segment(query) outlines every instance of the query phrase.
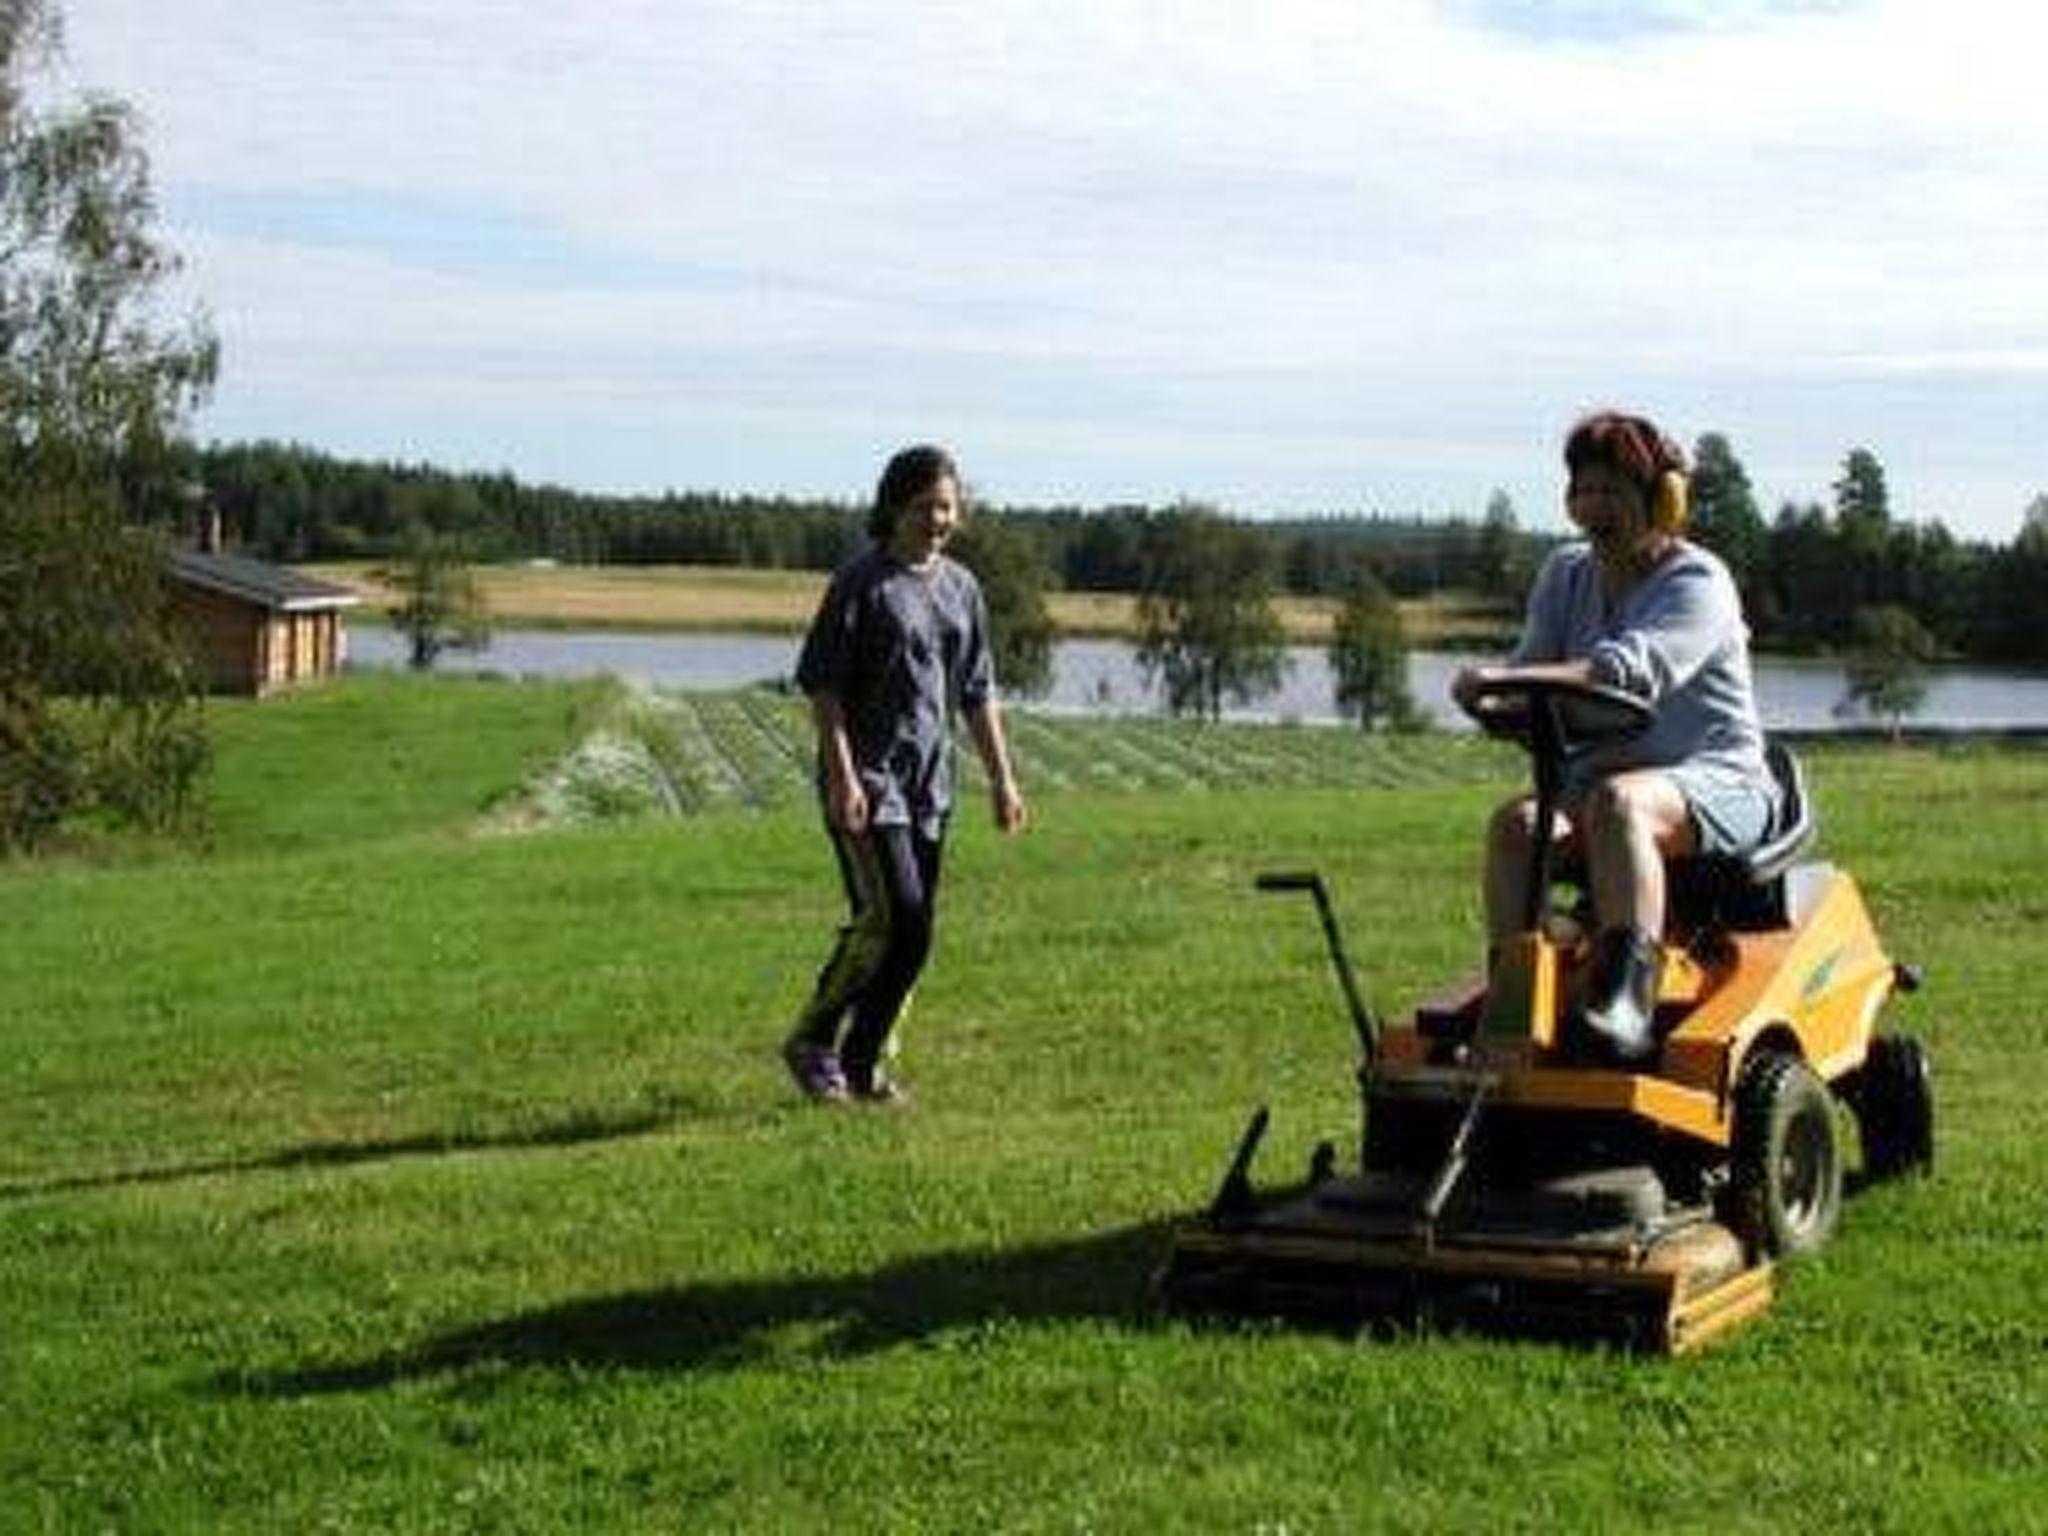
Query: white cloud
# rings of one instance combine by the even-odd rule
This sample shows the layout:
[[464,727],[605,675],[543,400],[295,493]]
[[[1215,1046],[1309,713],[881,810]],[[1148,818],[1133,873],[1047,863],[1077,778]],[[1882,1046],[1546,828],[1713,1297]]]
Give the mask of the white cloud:
[[[2030,433],[2009,431],[2039,390],[2048,296],[2034,273],[2048,240],[2048,114],[2039,113],[2023,12],[1982,0],[1706,4],[1565,7],[1347,0],[1036,0],[528,5],[512,0],[71,1],[76,72],[142,107],[167,209],[227,343],[227,376],[206,429],[489,460],[590,485],[860,485],[893,440],[952,432],[980,480],[1024,498],[1196,494],[1254,507],[1478,507],[1496,483],[1547,510],[1553,437],[1591,400],[1637,400],[1685,433],[1714,428],[1787,478],[1765,494],[1821,495],[1849,445],[1915,457],[1923,439],[1949,446],[1914,472],[1928,508],[2002,538],[2048,475]],[[589,453],[561,439],[565,408],[590,411]]]

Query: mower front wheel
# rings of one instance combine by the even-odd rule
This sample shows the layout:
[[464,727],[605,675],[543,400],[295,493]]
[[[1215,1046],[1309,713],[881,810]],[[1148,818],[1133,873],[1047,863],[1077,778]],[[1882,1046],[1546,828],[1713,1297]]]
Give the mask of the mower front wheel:
[[1839,1214],[1842,1186],[1840,1141],[1830,1090],[1804,1061],[1789,1052],[1771,1049],[1746,1066],[1738,1093],[1725,1220],[1749,1252],[1772,1258],[1794,1257],[1818,1250],[1831,1235]]

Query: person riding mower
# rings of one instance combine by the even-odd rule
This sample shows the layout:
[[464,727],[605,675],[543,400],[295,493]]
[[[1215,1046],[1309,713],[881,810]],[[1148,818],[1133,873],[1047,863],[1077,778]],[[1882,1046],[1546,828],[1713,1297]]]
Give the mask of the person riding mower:
[[1167,1307],[1185,1313],[1288,1318],[1353,1327],[1391,1320],[1595,1338],[1663,1352],[1690,1351],[1769,1306],[1777,1263],[1818,1249],[1836,1228],[1844,1185],[1846,1117],[1856,1125],[1866,1179],[1931,1169],[1935,1124],[1929,1055],[1914,1037],[1879,1028],[1880,1010],[1921,978],[1888,956],[1853,878],[1810,854],[1817,823],[1800,765],[1780,744],[1769,748],[1778,811],[1769,837],[1742,855],[1675,860],[1646,1003],[1647,1047],[1620,1059],[1584,1015],[1605,984],[1581,869],[1557,866],[1552,838],[1565,764],[1575,753],[1645,727],[1648,710],[1635,696],[1584,682],[1509,676],[1480,687],[1473,708],[1483,727],[1526,747],[1533,767],[1535,836],[1519,896],[1522,921],[1496,948],[1491,967],[1387,1026],[1365,1004],[1320,876],[1293,872],[1259,877],[1260,887],[1312,895],[1358,1038],[1361,1115],[1357,1172],[1340,1175],[1331,1143],[1316,1148],[1305,1183],[1261,1197],[1249,1174],[1270,1115],[1256,1112],[1207,1211],[1179,1232],[1156,1284]]

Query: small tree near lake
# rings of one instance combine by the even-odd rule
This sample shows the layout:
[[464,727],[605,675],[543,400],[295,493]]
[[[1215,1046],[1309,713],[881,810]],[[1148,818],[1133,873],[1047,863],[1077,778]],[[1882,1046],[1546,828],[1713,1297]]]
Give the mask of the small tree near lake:
[[1927,692],[1926,665],[1936,655],[1934,638],[1907,609],[1890,605],[1859,609],[1855,619],[1856,643],[1845,660],[1847,687],[1835,710],[1842,717],[1860,713],[1887,720],[1893,739],[1898,739],[1903,718],[1917,711]]
[[1398,730],[1414,729],[1422,722],[1407,684],[1408,651],[1400,613],[1393,598],[1369,567],[1362,563],[1356,569],[1337,614],[1327,654],[1335,682],[1336,701],[1341,712],[1369,732],[1381,723]]
[[1283,632],[1272,602],[1273,579],[1271,543],[1252,530],[1205,507],[1183,504],[1150,523],[1145,532],[1143,582],[1137,607],[1141,635],[1136,657],[1144,673],[1162,682],[1169,712],[1218,719],[1225,699],[1247,704],[1278,689],[1286,663]]
[[1052,650],[1057,631],[1046,600],[1047,567],[1032,537],[996,514],[977,512],[964,522],[951,542],[951,553],[975,573],[987,606],[996,674],[1005,695],[1023,698],[1038,697],[1049,691],[1053,680]]
[[394,560],[372,572],[375,578],[393,591],[396,601],[386,610],[395,627],[408,641],[410,667],[427,671],[444,651],[482,649],[490,643],[490,625],[487,607],[473,571],[466,542],[460,535],[435,531],[417,521],[407,525]]

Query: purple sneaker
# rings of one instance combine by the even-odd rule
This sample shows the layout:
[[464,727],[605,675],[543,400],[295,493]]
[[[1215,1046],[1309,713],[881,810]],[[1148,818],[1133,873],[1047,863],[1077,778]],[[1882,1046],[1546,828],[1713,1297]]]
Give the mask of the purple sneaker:
[[810,1101],[824,1103],[844,1103],[849,1097],[848,1085],[836,1051],[799,1036],[793,1036],[783,1044],[782,1058],[798,1088]]

